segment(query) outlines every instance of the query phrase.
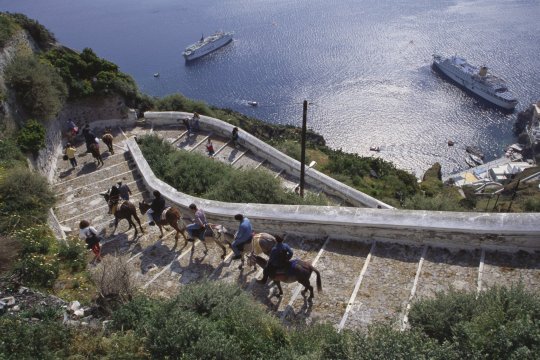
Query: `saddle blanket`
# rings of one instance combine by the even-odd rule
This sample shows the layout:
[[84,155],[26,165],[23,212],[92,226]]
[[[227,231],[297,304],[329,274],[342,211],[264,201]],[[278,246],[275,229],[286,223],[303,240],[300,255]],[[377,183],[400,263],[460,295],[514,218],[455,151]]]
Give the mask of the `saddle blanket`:
[[162,212],[160,218],[161,221],[165,221],[166,220],[166,216],[167,212],[171,207],[166,207]]
[[285,280],[288,276],[292,276],[293,272],[297,267],[298,266],[302,266],[298,263],[300,259],[294,259],[289,262],[289,266],[285,268],[281,268],[276,271],[275,276],[278,280]]

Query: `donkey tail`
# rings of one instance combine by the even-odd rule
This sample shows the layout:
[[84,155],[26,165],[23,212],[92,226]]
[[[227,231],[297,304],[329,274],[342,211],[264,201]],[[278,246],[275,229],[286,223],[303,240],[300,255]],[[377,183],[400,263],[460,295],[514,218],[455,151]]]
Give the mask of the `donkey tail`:
[[321,278],[320,273],[317,269],[312,266],[312,270],[316,273],[316,280],[317,288],[318,292],[322,292],[322,282]]

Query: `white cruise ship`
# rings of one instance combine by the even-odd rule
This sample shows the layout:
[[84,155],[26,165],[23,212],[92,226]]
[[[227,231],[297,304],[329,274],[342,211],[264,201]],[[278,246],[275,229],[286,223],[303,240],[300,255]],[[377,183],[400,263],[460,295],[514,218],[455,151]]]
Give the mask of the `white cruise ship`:
[[454,81],[459,85],[463,87],[487,101],[497,106],[506,110],[513,110],[516,106],[518,102],[514,96],[507,88],[505,81],[487,72],[487,67],[483,66],[478,68],[470,64],[463,58],[457,56],[453,56],[449,58],[445,58],[440,55],[433,55],[433,68],[439,71]]
[[217,32],[205,38],[204,36],[197,42],[187,47],[183,53],[183,55],[186,61],[193,60],[201,57],[226,45],[232,41],[233,33]]

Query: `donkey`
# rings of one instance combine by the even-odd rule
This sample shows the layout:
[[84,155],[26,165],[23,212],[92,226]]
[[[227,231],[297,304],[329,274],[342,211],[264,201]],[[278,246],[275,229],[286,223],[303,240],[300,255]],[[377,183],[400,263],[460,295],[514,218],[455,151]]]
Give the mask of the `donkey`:
[[[142,233],[144,234],[144,230],[142,227],[141,222],[137,214],[136,208],[134,204],[127,200],[118,207],[114,214],[115,218],[113,234],[114,234],[117,228],[119,221],[123,219],[127,220],[129,224],[128,231],[133,226],[135,229],[135,238],[137,237],[138,231],[136,226],[132,219],[132,216],[136,220]],[[102,195],[109,206],[109,211],[113,210],[112,209],[112,204],[109,202],[110,198],[110,189],[105,193],[99,194]]]
[[[282,281],[287,283],[298,282],[304,286],[304,290],[300,291],[304,298],[308,289],[310,293],[309,300],[313,299],[314,295],[313,288],[310,283],[310,277],[313,271],[315,272],[317,277],[316,282],[318,291],[322,292],[322,283],[319,271],[309,263],[298,259],[290,261],[290,268],[285,272],[277,272],[269,277],[277,286],[279,290],[278,296],[282,296],[283,292],[280,282],[281,283]],[[250,254],[249,258],[262,268],[265,268],[267,264],[267,260],[254,254]]]

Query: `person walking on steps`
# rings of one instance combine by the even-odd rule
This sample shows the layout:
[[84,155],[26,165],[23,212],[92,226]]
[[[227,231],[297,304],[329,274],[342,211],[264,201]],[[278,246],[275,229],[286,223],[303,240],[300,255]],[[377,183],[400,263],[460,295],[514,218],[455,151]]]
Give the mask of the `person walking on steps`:
[[189,237],[188,236],[188,241],[193,241],[193,236],[194,231],[200,230],[199,235],[199,240],[204,240],[204,235],[207,223],[204,211],[202,209],[198,209],[196,205],[192,203],[188,206],[190,210],[194,215],[193,223],[187,226],[186,229],[188,233]]
[[242,214],[237,214],[234,218],[240,222],[239,227],[234,240],[231,246],[234,253],[232,260],[236,260],[241,259],[242,255],[241,248],[247,243],[252,240],[253,234],[252,226],[248,218],[243,216]]
[[238,127],[234,127],[231,134],[231,139],[233,146],[237,147],[239,146],[238,142],[239,136],[238,131],[239,131]]
[[269,258],[267,265],[263,271],[263,278],[259,280],[256,280],[257,283],[262,284],[266,284],[268,277],[273,277],[278,270],[282,269],[286,270],[289,266],[289,262],[293,255],[293,251],[288,244],[283,243],[283,238],[280,236],[275,236],[276,240],[276,243],[272,249]]
[[215,153],[214,149],[213,144],[210,138],[208,138],[206,146],[208,156],[211,157],[213,157]]
[[67,145],[66,143],[65,154],[70,162],[71,165],[73,169],[77,167],[77,161],[75,156],[76,152],[76,148],[70,143],[68,141]]
[[191,133],[191,127],[189,121],[190,123],[189,119],[185,118],[182,121],[187,131],[187,136],[189,137]]
[[87,248],[92,250],[94,257],[91,262],[91,265],[101,261],[101,250],[100,239],[97,231],[94,227],[90,226],[90,222],[86,220],[82,220],[79,225],[80,230],[79,237],[85,241],[87,245]]
[[153,192],[154,198],[150,206],[150,208],[147,212],[148,220],[149,218],[149,225],[154,226],[156,219],[158,222],[160,218],[162,213],[165,208],[165,201],[162,197],[160,192],[158,190],[154,190]]
[[194,112],[191,121],[191,128],[193,133],[195,133],[199,131],[200,129],[200,115],[196,112]]

